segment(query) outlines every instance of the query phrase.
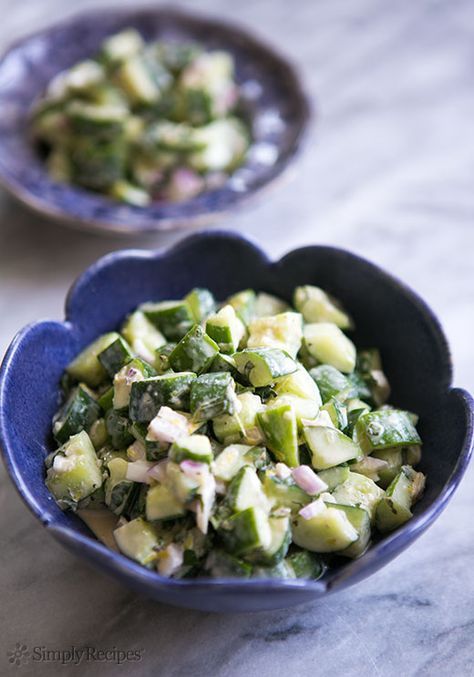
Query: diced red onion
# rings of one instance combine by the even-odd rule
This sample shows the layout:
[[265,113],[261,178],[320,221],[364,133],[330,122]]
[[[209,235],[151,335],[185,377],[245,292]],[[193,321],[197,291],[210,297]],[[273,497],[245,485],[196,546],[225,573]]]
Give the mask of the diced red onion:
[[147,435],[147,439],[170,444],[176,441],[181,437],[189,433],[189,420],[183,415],[174,411],[168,407],[162,406],[158,413],[148,426]]
[[168,463],[168,459],[163,459],[149,468],[147,475],[147,482],[151,479],[155,480],[161,483],[165,482],[166,475],[166,471]]
[[183,472],[189,477],[197,479],[209,473],[209,468],[208,464],[191,460],[185,460],[180,463],[180,467]]
[[388,467],[388,463],[385,460],[367,456],[360,462],[367,470],[372,471],[377,471],[382,469]]
[[128,384],[132,383],[135,379],[135,377],[139,374],[138,370],[132,367],[131,367],[127,370],[126,375],[126,383]]
[[128,463],[127,468],[126,475],[126,479],[136,482],[148,483],[149,478],[148,473],[150,469],[153,464],[149,462],[140,460],[134,462]]
[[302,465],[292,469],[291,473],[296,484],[304,491],[310,495],[316,495],[327,490],[328,486],[308,465]]
[[210,514],[215,500],[215,481],[212,474],[208,473],[207,475],[202,476],[200,492],[201,499],[198,503],[196,511],[196,525],[203,534],[207,534]]
[[195,196],[201,192],[204,186],[204,180],[199,174],[185,167],[179,167],[172,174],[168,188],[168,197],[172,200],[177,201],[181,201],[189,199]]
[[321,512],[323,508],[323,504],[321,500],[317,498],[317,500],[305,506],[299,510],[299,514],[306,520],[311,519],[316,516]]

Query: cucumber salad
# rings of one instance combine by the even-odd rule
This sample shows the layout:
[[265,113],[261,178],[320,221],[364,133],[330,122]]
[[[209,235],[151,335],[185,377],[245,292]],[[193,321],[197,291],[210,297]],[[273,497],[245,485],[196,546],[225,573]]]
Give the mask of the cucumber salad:
[[301,286],[294,290],[293,306],[274,296],[246,289],[218,304],[208,289],[194,288],[184,299],[144,303],[127,317],[120,331],[100,336],[70,363],[63,378],[64,402],[53,421],[53,434],[59,448],[46,458],[46,485],[61,508],[75,510],[102,542],[165,577],[243,577],[318,578],[332,564],[364,554],[373,537],[397,528],[411,518],[413,505],[423,492],[425,476],[414,469],[421,459],[421,439],[416,429],[417,415],[388,405],[389,387],[377,349],[357,350],[349,335],[354,323],[338,302],[317,286]]
[[78,63],[55,77],[34,109],[31,124],[32,135],[46,159],[47,169],[53,179],[77,185],[137,206],[145,206],[153,200],[182,201],[223,184],[230,173],[244,161],[249,144],[249,128],[243,118],[240,91],[234,79],[233,57],[225,51],[204,51],[196,44],[160,41],[145,43],[137,31],[129,29],[105,39],[97,56]]

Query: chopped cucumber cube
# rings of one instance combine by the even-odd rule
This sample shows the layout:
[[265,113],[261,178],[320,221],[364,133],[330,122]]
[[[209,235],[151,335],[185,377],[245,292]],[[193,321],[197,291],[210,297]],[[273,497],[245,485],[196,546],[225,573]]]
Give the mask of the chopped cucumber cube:
[[103,480],[99,462],[93,445],[87,433],[83,431],[71,437],[56,453],[51,466],[47,471],[46,484],[60,506],[73,507],[81,500],[89,496],[95,491],[102,486]]
[[80,384],[70,394],[65,404],[54,418],[53,423],[54,436],[60,444],[64,443],[72,436],[84,430],[88,432],[93,424],[100,416],[100,406],[93,394],[85,385]]
[[148,490],[146,498],[146,517],[149,521],[174,519],[185,514],[185,508],[182,502],[178,500],[173,492],[168,486],[161,484],[157,484]]
[[113,407],[116,409],[122,409],[129,406],[131,389],[134,382],[140,381],[155,375],[156,373],[153,367],[140,359],[136,358],[125,364],[115,375],[113,389]]
[[248,507],[248,508],[230,517],[226,524],[227,528],[220,530],[221,536],[230,552],[235,555],[240,556],[244,556],[259,549],[266,550],[270,547],[272,540],[272,533],[270,527],[269,520],[264,510],[257,507]]
[[344,482],[348,479],[350,473],[350,469],[348,465],[344,466],[339,466],[319,471],[318,474],[321,480],[325,482],[328,486],[328,491],[333,491],[336,487]]
[[272,405],[263,412],[257,414],[257,420],[263,434],[266,445],[273,453],[276,458],[291,467],[295,467],[299,465],[299,454],[297,421],[295,411],[292,404]]
[[268,510],[269,505],[261,483],[254,468],[248,465],[244,465],[233,478],[229,485],[226,497],[226,501],[230,508],[235,512],[239,512],[251,507],[258,507],[264,510]]
[[287,553],[292,539],[290,520],[289,516],[275,516],[269,518],[269,523],[271,535],[271,539],[268,546],[252,551],[247,555],[246,559],[264,566],[272,567],[279,564],[283,560]]
[[119,370],[133,359],[134,355],[130,347],[124,339],[120,336],[97,355],[98,359],[102,366],[103,366],[109,377],[114,378],[114,376]]
[[130,431],[130,422],[128,418],[126,410],[109,409],[105,416],[105,422],[108,434],[113,448],[119,450],[126,448],[133,442],[133,437]]
[[285,562],[287,566],[291,569],[296,578],[317,580],[324,574],[326,567],[322,559],[313,553],[303,550],[297,550],[286,557]]
[[103,42],[102,49],[102,54],[105,60],[109,62],[113,62],[122,61],[132,56],[137,53],[143,48],[144,44],[142,37],[135,29],[127,29],[108,38]]
[[284,395],[288,394],[312,401],[319,408],[322,403],[321,397],[318,386],[313,378],[303,366],[299,365],[298,369],[293,373],[283,377],[279,378],[274,387],[275,391],[278,395]]
[[254,290],[248,289],[237,293],[228,298],[226,303],[231,305],[235,310],[237,315],[244,324],[245,325],[249,324],[255,313],[256,295]]
[[105,482],[105,503],[114,514],[119,515],[123,513],[128,503],[135,488],[134,482],[126,479],[128,465],[127,461],[123,458],[116,456],[109,461],[107,465],[109,476]]
[[249,145],[249,140],[247,131],[243,124],[236,118],[227,118],[214,121],[205,126],[195,129],[196,142],[202,146],[202,150],[196,150],[189,155],[189,162],[190,166],[200,172],[223,171],[230,172],[242,162]]
[[123,335],[131,347],[134,353],[147,362],[153,364],[155,357],[155,351],[165,344],[166,340],[159,330],[148,320],[142,311],[134,311],[127,319],[122,329]]
[[292,373],[296,371],[298,367],[295,361],[286,353],[280,349],[270,348],[259,348],[257,349],[246,349],[234,354],[234,358],[236,366],[239,372],[248,379],[253,386],[258,387],[266,386],[275,382],[278,378]]
[[242,444],[231,444],[224,448],[214,461],[212,469],[213,475],[218,479],[226,482],[231,480],[238,473],[240,469],[246,465],[251,465],[252,461],[251,454],[249,454],[254,447]]
[[200,421],[208,420],[226,414],[232,415],[236,412],[239,403],[235,391],[235,384],[229,372],[224,372],[220,373],[214,373],[204,374],[195,379],[191,385],[190,406],[190,410],[195,421]]
[[249,337],[247,343],[248,348],[256,348],[261,347],[278,348],[286,351],[291,357],[295,358],[301,346],[303,335],[302,318],[301,314],[293,312],[286,312],[276,315],[257,318],[251,321],[249,325]]
[[291,475],[283,478],[278,476],[275,470],[270,469],[265,472],[263,483],[264,489],[267,496],[270,501],[275,503],[279,507],[290,508],[293,514],[312,500],[307,493],[296,484]]
[[164,301],[156,303],[147,303],[142,305],[141,309],[149,321],[162,332],[169,341],[179,341],[187,333],[194,323],[194,319],[189,306],[185,301]]
[[367,511],[360,507],[336,504],[331,502],[329,507],[343,511],[351,524],[358,533],[358,539],[339,553],[342,555],[354,559],[362,555],[368,548],[371,538],[371,524],[370,517]]
[[190,309],[196,323],[202,322],[215,311],[216,303],[213,295],[209,290],[201,288],[195,288],[184,298]]
[[96,387],[106,379],[107,373],[98,359],[99,354],[120,337],[115,331],[101,336],[83,350],[68,366],[66,370],[69,375],[78,381],[82,381],[91,387]]
[[233,353],[238,349],[239,345],[245,334],[245,327],[240,319],[238,318],[234,309],[231,305],[226,305],[216,313],[208,317],[206,324],[206,333],[211,336],[218,345],[221,352],[226,353]]
[[342,551],[358,540],[359,535],[344,512],[337,508],[332,507],[332,503],[327,506],[321,498],[314,502],[318,504],[319,511],[312,518],[306,519],[299,514],[293,518],[292,527],[293,541],[301,547],[313,552],[325,553]]
[[170,367],[175,371],[190,371],[199,374],[208,369],[219,350],[218,346],[209,335],[205,333],[201,325],[195,324],[176,346],[170,354],[168,359]]
[[290,309],[288,304],[281,299],[273,295],[263,292],[257,294],[254,306],[254,313],[255,317],[265,317],[282,313]]
[[191,385],[196,379],[196,374],[189,372],[180,372],[171,374],[165,374],[134,382],[131,389],[130,396],[129,415],[132,421],[148,423],[155,417],[161,406],[168,406],[181,411],[185,411],[189,409]]
[[303,432],[305,440],[312,454],[312,466],[318,471],[340,465],[342,463],[359,457],[361,453],[359,446],[337,429],[320,425],[305,427]]
[[409,466],[403,466],[400,472],[391,483],[387,489],[384,497],[380,501],[377,506],[375,520],[377,529],[383,533],[397,528],[409,520],[412,516],[411,508],[413,503],[422,491],[424,487],[425,478],[422,474],[415,471]]
[[408,412],[391,409],[384,409],[384,410],[369,412],[361,416],[357,421],[355,428],[355,436],[365,454],[383,449],[401,446],[417,445],[421,443],[421,440],[412,421]]
[[224,444],[230,444],[234,442],[244,442],[250,444],[259,444],[263,438],[257,423],[257,414],[265,409],[259,396],[249,392],[245,392],[237,395],[238,404],[234,414],[223,414],[212,419],[214,434],[218,440]]
[[378,504],[385,495],[384,491],[376,485],[374,481],[363,475],[351,471],[348,478],[343,483],[338,485],[333,492],[332,495],[336,502],[343,505],[350,505],[363,508],[367,511],[372,521],[375,519],[375,512]]
[[145,566],[151,566],[156,560],[158,545],[158,538],[153,526],[149,524],[143,519],[139,517],[121,526],[114,530],[114,537],[119,549],[123,554]]
[[347,377],[334,367],[325,363],[311,369],[309,373],[317,385],[321,395],[323,404],[337,397],[344,400],[351,392],[351,384]]
[[191,460],[209,464],[213,461],[213,454],[209,438],[204,435],[195,434],[192,435],[180,437],[179,440],[173,443],[169,451],[169,458],[175,462],[179,463],[184,460]]
[[350,373],[354,370],[356,362],[356,349],[352,341],[334,324],[326,323],[322,323],[307,324],[304,329],[304,339],[307,349],[312,356],[322,363],[331,365],[343,373]]
[[294,293],[294,304],[297,309],[303,316],[306,323],[315,323],[326,322],[334,324],[342,329],[350,329],[352,326],[352,321],[348,314],[343,311],[337,302],[324,291],[317,286],[305,285],[307,286],[297,287]]

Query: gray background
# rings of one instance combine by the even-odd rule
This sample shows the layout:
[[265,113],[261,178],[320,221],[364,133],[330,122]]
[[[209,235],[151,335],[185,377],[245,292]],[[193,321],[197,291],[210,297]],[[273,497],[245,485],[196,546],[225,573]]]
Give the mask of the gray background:
[[[224,226],[251,234],[276,256],[299,244],[321,242],[347,247],[382,265],[414,287],[440,315],[452,347],[456,384],[474,390],[473,340],[474,158],[474,5],[470,2],[339,0],[238,0],[202,0],[183,4],[234,18],[260,32],[291,56],[302,71],[306,85],[319,110],[308,150],[289,181],[285,182],[253,209],[225,220]],[[173,609],[141,599],[66,552],[49,539],[18,498],[1,470],[0,484],[0,587],[1,591],[0,674],[35,674],[226,675],[336,675],[418,675],[463,677],[474,673],[474,571],[473,468],[442,517],[409,551],[367,581],[328,600],[287,611],[226,617]],[[65,292],[76,275],[101,254],[126,245],[148,247],[176,241],[182,233],[140,240],[105,239],[63,229],[27,212],[1,192],[0,196],[0,356],[18,328],[33,319],[61,317]],[[87,663],[75,668],[46,663],[9,666],[6,653],[18,641],[33,646],[67,649],[69,645],[142,649],[142,661],[121,667]],[[14,37],[82,7],[99,5],[97,1],[1,0],[0,42],[3,47]]]

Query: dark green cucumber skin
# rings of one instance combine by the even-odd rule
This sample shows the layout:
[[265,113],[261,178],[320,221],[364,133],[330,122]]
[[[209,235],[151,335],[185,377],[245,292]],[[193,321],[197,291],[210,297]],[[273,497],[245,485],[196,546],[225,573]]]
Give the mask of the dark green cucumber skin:
[[64,444],[73,435],[78,433],[83,430],[88,431],[92,425],[101,416],[101,408],[98,402],[80,385],[72,393],[60,413],[58,418],[64,420],[61,427],[54,435],[59,444]]
[[232,392],[233,379],[229,372],[222,373],[210,373],[199,376],[191,385],[190,404],[190,410],[195,420],[208,420],[224,414],[233,414],[235,411],[235,398],[230,398],[229,393]]
[[99,397],[98,402],[104,413],[113,407],[114,388],[115,387],[111,386]]
[[234,307],[236,314],[246,327],[254,317],[254,313],[256,301],[256,293],[252,290],[243,290],[247,293],[246,300],[239,303],[231,303],[234,299],[235,295],[231,296],[226,302]]
[[129,424],[129,420],[127,416],[127,410],[123,410],[109,409],[105,416],[106,426],[113,448],[119,450],[127,448],[134,440],[134,436],[130,433]]
[[249,578],[252,574],[252,566],[241,559],[236,557],[221,549],[215,549],[211,555],[211,560],[213,563],[209,566],[212,576],[229,577]]
[[131,495],[124,511],[124,514],[131,520],[137,517],[145,515],[146,507],[146,495],[148,490],[148,486],[144,484],[139,485],[135,483],[135,491]]
[[[421,440],[412,421],[408,412],[396,410],[385,409],[377,411],[369,412],[359,417],[355,427],[355,434],[360,441],[363,451],[371,451],[394,447],[420,444]],[[374,433],[381,429],[380,435]]]
[[134,482],[128,480],[124,480],[117,483],[113,488],[111,492],[111,498],[108,507],[114,514],[119,515],[123,514],[124,511],[129,503],[131,497],[134,492],[135,486]]
[[199,374],[207,370],[218,353],[219,349],[216,343],[206,334],[201,326],[196,324],[190,330],[177,345],[168,357],[169,364],[174,371],[190,371]]
[[215,312],[216,304],[213,294],[209,290],[202,288],[194,288],[187,297],[189,306],[195,321],[198,323],[203,321],[210,315]]
[[349,397],[360,399],[369,403],[373,404],[372,392],[365,378],[360,372],[355,371],[347,377],[352,386],[352,390]]
[[157,375],[156,369],[152,365],[145,361],[140,358],[133,358],[128,364],[129,368],[134,368],[141,372],[145,378],[149,378]]
[[121,337],[117,339],[98,355],[98,359],[106,371],[109,377],[113,378],[116,373],[124,366],[132,360],[134,356],[130,347],[124,339]]
[[347,426],[343,431],[347,436],[352,437],[354,430],[358,420],[363,414],[367,413],[367,408],[359,408],[348,412],[347,417]]
[[149,423],[157,414],[161,406],[169,406],[176,410],[189,411],[191,385],[197,377],[192,373],[179,373],[161,376],[134,382],[131,389],[129,410],[130,420],[140,422]]
[[143,309],[144,314],[152,323],[156,327],[161,331],[168,341],[178,341],[182,339],[192,326],[194,322],[189,306],[184,301],[171,308],[165,309],[160,309],[159,306],[154,310],[152,307]]
[[100,191],[108,189],[111,185],[124,176],[125,166],[125,145],[120,139],[116,139],[112,142],[93,139],[82,136],[75,138],[70,154],[73,178],[73,182],[85,187]]
[[278,550],[272,554],[265,553],[263,550],[258,549],[245,555],[245,559],[254,564],[266,567],[273,567],[281,563],[287,554],[292,541],[292,535],[291,528],[288,528]]
[[257,533],[255,527],[254,508],[250,507],[231,516],[226,522],[226,528],[220,530],[221,537],[225,544],[227,549],[233,554],[239,556],[243,556],[258,548],[259,544],[256,539]]
[[211,122],[213,115],[213,100],[209,93],[202,89],[187,89],[180,93],[179,100],[179,114],[183,119],[187,119],[193,126],[200,126]]
[[[240,373],[253,385],[255,385],[252,375],[255,365],[253,360],[257,359],[265,362],[267,368],[271,375],[271,381],[260,385],[268,385],[276,379],[282,376],[293,373],[297,370],[297,366],[293,359],[283,350],[276,348],[248,348],[237,352],[232,356],[236,358],[236,365],[242,355],[248,359],[241,365],[237,367]],[[256,387],[260,387],[259,383]]]
[[297,438],[296,421],[289,421],[282,415],[290,410],[290,405],[285,405],[274,409],[269,408],[265,411],[257,413],[257,419],[258,425],[264,437],[266,445],[280,461],[284,462],[293,467],[300,465],[299,456],[299,447]]
[[323,559],[317,555],[304,550],[295,550],[286,557],[286,561],[291,565],[297,578],[309,579],[316,580],[322,577],[326,571],[327,567]]
[[156,356],[155,361],[156,369],[158,374],[163,374],[170,369],[169,360],[170,355],[176,347],[177,343],[173,342],[169,342],[162,346],[155,351]]
[[334,367],[330,365],[320,365],[309,370],[309,372],[319,389],[323,403],[324,405],[341,392],[348,391],[351,385],[351,384],[348,378]]
[[235,380],[235,376],[239,374],[238,373],[234,363],[230,356],[219,353],[214,357],[207,371],[216,373],[219,372],[230,372]]

